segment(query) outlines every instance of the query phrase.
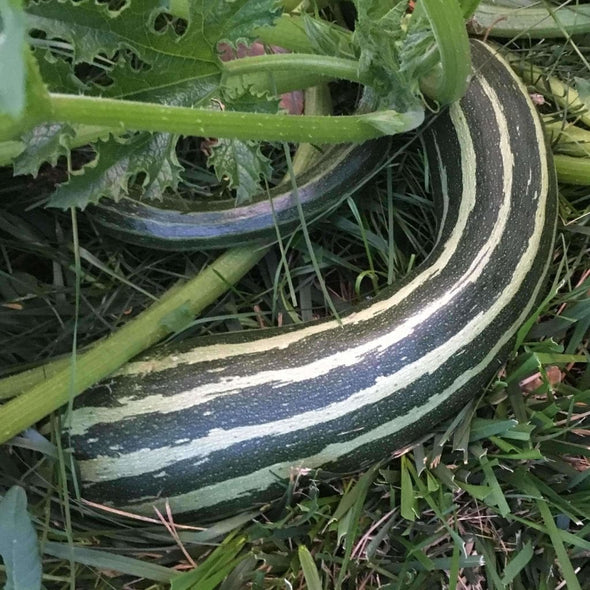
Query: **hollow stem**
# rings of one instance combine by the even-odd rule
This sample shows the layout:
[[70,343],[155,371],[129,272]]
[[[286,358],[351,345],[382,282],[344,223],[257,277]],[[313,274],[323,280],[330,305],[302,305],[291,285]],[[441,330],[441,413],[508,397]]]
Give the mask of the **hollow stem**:
[[327,77],[343,79],[355,82],[363,82],[359,75],[358,62],[354,60],[330,56],[301,53],[279,53],[242,58],[223,63],[223,69],[227,74],[236,75],[264,72],[271,74],[276,71],[307,72],[311,74],[320,74]]
[[349,116],[295,116],[196,109],[132,101],[60,94],[51,94],[53,121],[105,126],[122,129],[176,133],[187,136],[235,138],[245,140],[257,140],[326,143],[361,142],[387,134],[410,130],[422,123],[422,115],[416,112],[400,113],[393,111],[385,111]]

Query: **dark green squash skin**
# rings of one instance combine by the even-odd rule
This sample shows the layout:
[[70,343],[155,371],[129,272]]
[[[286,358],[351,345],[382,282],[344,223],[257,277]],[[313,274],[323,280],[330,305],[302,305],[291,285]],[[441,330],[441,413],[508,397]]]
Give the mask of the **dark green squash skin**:
[[443,216],[435,250],[411,276],[337,322],[326,321],[279,333],[247,333],[157,350],[133,362],[76,401],[69,438],[80,472],[84,498],[147,514],[168,500],[176,517],[215,518],[280,497],[289,478],[308,471],[349,472],[370,464],[429,431],[479,393],[500,368],[512,348],[516,332],[532,312],[542,293],[554,242],[557,206],[555,176],[538,117],[523,85],[489,47],[473,41],[474,76],[466,96],[430,124],[424,136],[434,188]]
[[103,199],[96,205],[88,206],[87,213],[108,233],[124,241],[157,249],[181,251],[223,248],[248,244],[255,240],[274,242],[278,231],[285,234],[296,229],[301,223],[299,205],[307,223],[311,223],[326,214],[373,177],[387,155],[389,139],[384,138],[357,145],[347,144],[329,147],[307,172],[297,177],[297,194],[292,190],[289,182],[266,193],[261,193],[250,203],[239,206],[227,201],[195,204],[195,210],[185,212],[162,208],[126,197],[116,203],[109,199]]

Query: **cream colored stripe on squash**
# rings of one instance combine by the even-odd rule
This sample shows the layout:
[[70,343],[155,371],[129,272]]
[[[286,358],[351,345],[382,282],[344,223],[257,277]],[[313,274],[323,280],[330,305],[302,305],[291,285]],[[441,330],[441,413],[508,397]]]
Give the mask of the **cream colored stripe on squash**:
[[[253,355],[273,350],[282,350],[315,334],[329,330],[339,330],[342,326],[353,325],[364,322],[375,317],[397,305],[419,288],[428,280],[444,271],[457,249],[470,214],[475,205],[476,184],[473,171],[475,164],[475,153],[471,143],[469,156],[466,161],[463,173],[463,182],[469,184],[469,191],[465,191],[464,198],[456,225],[444,246],[443,252],[435,262],[412,281],[389,297],[366,308],[343,317],[340,322],[331,321],[299,329],[295,332],[277,335],[251,342],[210,345],[196,348],[190,351],[169,355],[161,359],[153,359],[128,363],[113,376],[134,375],[162,371],[184,365],[209,362],[240,355]],[[469,131],[464,115],[457,113],[454,121],[458,134],[466,135]],[[443,221],[445,221],[448,204],[445,198]],[[446,169],[442,173],[446,179]]]
[[[412,330],[450,301],[450,293],[445,293],[442,297],[383,337],[351,350],[326,357],[308,364],[291,369],[261,372],[247,377],[240,376],[228,377],[170,396],[157,394],[135,399],[131,396],[120,397],[116,407],[87,406],[74,410],[70,433],[73,436],[82,436],[93,426],[102,422],[113,423],[131,415],[135,416],[155,412],[165,413],[185,409],[209,402],[218,397],[239,394],[244,388],[271,381],[277,385],[312,380],[337,368],[358,363],[362,356],[378,349],[390,346],[411,334]],[[174,368],[182,364],[204,363],[243,354],[257,354],[274,349],[282,349],[309,336],[332,329],[340,331],[341,327],[335,320],[299,330],[295,332],[246,343],[212,345],[162,359],[131,363],[116,375],[134,375]],[[464,162],[470,162],[463,167],[463,179],[465,206],[461,210],[458,221],[440,256],[434,264],[405,287],[384,301],[376,303],[369,308],[342,318],[342,324],[347,325],[369,320],[396,305],[431,278],[443,271],[455,253],[470,214],[475,204],[475,154],[471,140],[464,142]],[[463,137],[469,137],[467,123],[461,110],[456,105],[452,114],[454,123]],[[473,279],[467,272],[460,283],[461,289],[471,283]]]
[[[339,418],[366,405],[373,404],[408,386],[425,372],[420,373],[420,367],[429,366],[429,373],[435,371],[452,356],[478,338],[482,331],[487,327],[519,290],[520,286],[530,267],[530,261],[535,257],[544,224],[544,209],[540,206],[536,222],[535,233],[515,270],[508,287],[492,307],[476,316],[459,332],[442,346],[390,376],[379,378],[375,386],[356,393],[345,400],[331,404],[321,409],[303,413],[270,423],[240,427],[229,430],[212,429],[207,436],[182,445],[149,450],[150,470],[161,470],[186,458],[205,459],[209,453],[220,450],[234,444],[260,437],[285,434]],[[491,234],[491,238],[473,262],[468,282],[476,280],[487,265],[504,231],[509,210],[513,161],[509,144],[503,145],[509,139],[507,126],[496,93],[486,84],[482,84],[492,103],[499,124],[504,172],[504,198],[498,219]],[[129,476],[145,474],[145,450],[139,450],[114,458],[102,457],[98,460],[81,461],[80,466],[85,480],[101,481],[114,479],[122,472]],[[390,341],[387,335],[372,343],[372,347],[360,347],[344,365],[356,365],[365,353],[376,348],[387,348],[399,340]],[[443,300],[442,305],[448,305],[449,301],[463,289],[461,285],[451,290]],[[316,377],[323,361],[319,361],[307,367]],[[411,319],[418,325],[425,319],[419,314]],[[241,386],[252,385],[247,378]],[[545,199],[548,179],[544,179]],[[267,382],[269,376],[265,375],[261,382]],[[96,461],[98,470],[92,468]],[[122,461],[126,466],[121,469]]]
[[[199,510],[225,502],[235,501],[242,497],[268,489],[271,485],[288,479],[290,475],[300,469],[315,469],[335,458],[345,456],[362,446],[389,435],[423,418],[425,414],[436,409],[450,398],[455,391],[465,384],[491,363],[500,350],[509,342],[515,332],[527,318],[533,304],[526,307],[514,323],[509,327],[504,336],[480,363],[462,375],[447,389],[430,397],[427,403],[414,408],[407,413],[383,424],[374,429],[346,442],[329,444],[318,453],[300,460],[295,464],[291,462],[277,463],[246,475],[226,480],[194,491],[160,500],[130,505],[122,508],[132,511],[143,513],[153,513],[154,507],[163,506],[168,503],[173,513],[179,514],[183,512]],[[531,296],[533,302],[539,294],[542,282],[540,280]],[[549,260],[545,266],[544,276],[549,264]]]

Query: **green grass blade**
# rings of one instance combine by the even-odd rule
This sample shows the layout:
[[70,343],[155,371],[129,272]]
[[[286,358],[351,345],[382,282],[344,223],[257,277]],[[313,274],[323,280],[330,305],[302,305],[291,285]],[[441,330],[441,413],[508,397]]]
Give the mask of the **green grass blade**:
[[198,567],[179,576],[172,581],[171,590],[212,590],[244,559],[248,557],[244,555],[239,555],[246,540],[244,536],[235,537],[230,534]]
[[43,546],[44,553],[51,556],[100,569],[119,572],[125,574],[161,582],[169,582],[175,577],[179,575],[175,570],[141,560],[94,549],[48,541]]
[[502,581],[497,569],[496,559],[492,542],[482,537],[476,536],[475,545],[478,551],[483,555],[484,559],[485,571],[487,575],[487,581],[488,585],[491,590],[506,590],[505,586]]
[[341,588],[345,577],[346,577],[348,565],[350,561],[354,544],[360,524],[360,520],[366,498],[370,487],[376,475],[379,465],[376,465],[361,476],[357,482],[351,493],[354,497],[354,502],[346,501],[350,508],[346,515],[349,516],[348,525],[345,535],[345,540],[344,544],[345,552],[341,567],[336,584],[337,589]]
[[556,525],[552,514],[547,503],[542,499],[537,499],[536,503],[546,527],[556,554],[558,563],[567,585],[568,590],[582,590],[564,545],[559,530]]
[[486,485],[491,489],[491,493],[486,498],[486,503],[497,508],[499,513],[503,516],[507,516],[511,511],[503,492],[494,472],[492,465],[485,454],[481,454],[479,458],[480,465],[484,475]]
[[402,456],[401,459],[401,515],[406,519],[413,522],[416,518],[416,496],[414,490],[410,473],[408,467],[408,460],[406,456]]
[[300,545],[298,549],[298,555],[302,570],[306,581],[307,589],[310,590],[322,590],[322,586],[319,573],[313,558],[306,546]]
[[505,568],[503,577],[502,578],[502,584],[509,585],[514,579],[527,565],[533,557],[534,553],[534,549],[532,543],[528,542],[522,548],[510,561]]

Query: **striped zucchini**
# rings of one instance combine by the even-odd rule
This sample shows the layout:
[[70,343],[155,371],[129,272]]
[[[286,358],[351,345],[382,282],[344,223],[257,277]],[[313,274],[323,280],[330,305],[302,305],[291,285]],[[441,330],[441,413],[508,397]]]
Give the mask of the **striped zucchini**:
[[226,336],[214,342],[203,341],[139,358],[76,402],[69,431],[85,498],[146,514],[168,499],[175,515],[216,517],[281,496],[286,480],[295,470],[324,468],[330,472],[356,471],[429,430],[475,395],[497,372],[513,344],[515,333],[530,313],[541,292],[553,244],[556,221],[556,185],[540,122],[524,86],[494,51],[477,41],[472,44],[474,75],[466,96],[434,120],[423,135],[442,218],[435,250],[412,276],[339,321],[326,321],[279,333],[258,332]]
[[195,201],[187,211],[169,209],[125,197],[117,203],[107,198],[87,208],[88,214],[110,234],[126,242],[166,250],[198,250],[243,245],[257,239],[269,242],[276,240],[277,227],[284,232],[295,230],[300,224],[300,206],[307,222],[311,223],[334,208],[347,196],[359,188],[372,177],[387,153],[388,139],[384,138],[367,142],[361,145],[347,144],[329,147],[306,172],[299,176],[297,195],[290,188],[290,183],[283,184],[266,193],[260,193],[249,203],[236,207],[233,201]]

